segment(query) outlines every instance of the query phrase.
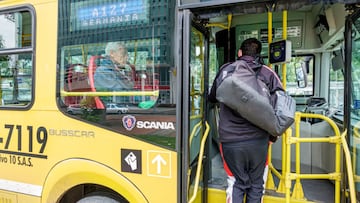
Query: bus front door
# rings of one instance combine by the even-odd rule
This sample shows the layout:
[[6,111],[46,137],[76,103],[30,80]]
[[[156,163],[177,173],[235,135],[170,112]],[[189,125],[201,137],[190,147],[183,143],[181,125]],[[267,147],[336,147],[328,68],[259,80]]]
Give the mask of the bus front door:
[[207,83],[206,78],[208,63],[208,47],[209,39],[207,30],[201,24],[195,23],[193,14],[188,10],[183,10],[179,15],[183,25],[182,40],[182,59],[181,64],[182,70],[182,88],[183,96],[182,100],[183,108],[182,116],[183,126],[183,164],[182,191],[188,191],[183,195],[183,199],[187,199],[187,202],[207,202],[208,163],[208,144],[207,140],[209,127],[205,121],[205,107],[207,91]]

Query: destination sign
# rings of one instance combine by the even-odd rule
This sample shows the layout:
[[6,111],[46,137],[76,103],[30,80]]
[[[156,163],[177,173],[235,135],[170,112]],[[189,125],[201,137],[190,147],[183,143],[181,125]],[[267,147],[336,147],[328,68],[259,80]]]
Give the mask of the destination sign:
[[80,30],[84,30],[98,28],[103,28],[121,26],[131,24],[140,23],[144,23],[148,22],[149,15],[149,11],[148,0],[110,0],[104,1],[97,0],[93,1],[88,1],[76,2],[71,4],[71,31]]

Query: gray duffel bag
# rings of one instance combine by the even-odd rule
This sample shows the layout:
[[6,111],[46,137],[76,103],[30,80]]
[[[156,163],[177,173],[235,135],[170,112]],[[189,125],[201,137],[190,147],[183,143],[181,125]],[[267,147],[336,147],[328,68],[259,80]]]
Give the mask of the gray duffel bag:
[[[218,101],[223,103],[238,112],[243,117],[255,125],[265,130],[273,136],[279,136],[283,134],[287,128],[291,126],[294,121],[294,117],[296,109],[296,103],[294,99],[285,92],[280,90],[271,95],[265,83],[258,79],[255,72],[244,62],[238,62],[232,74],[224,78],[216,90],[216,97]],[[272,105],[270,101],[275,101]]]

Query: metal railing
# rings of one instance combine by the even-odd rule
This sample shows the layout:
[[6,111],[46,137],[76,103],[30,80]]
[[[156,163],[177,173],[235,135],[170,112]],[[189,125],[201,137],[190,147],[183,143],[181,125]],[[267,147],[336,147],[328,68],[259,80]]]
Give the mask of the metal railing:
[[[301,179],[326,179],[334,181],[335,192],[334,203],[340,203],[340,188],[342,172],[341,171],[341,145],[343,145],[344,154],[345,158],[349,181],[350,197],[352,202],[356,202],[353,176],[349,149],[345,139],[346,131],[340,135],[340,130],[333,120],[323,115],[307,113],[296,112],[295,117],[295,136],[292,136],[292,132],[291,127],[284,133],[282,143],[282,174],[274,168],[271,162],[271,147],[269,150],[269,167],[270,171],[266,188],[271,189],[275,188],[273,183],[271,172],[280,179],[277,192],[285,194],[286,203],[290,203],[290,200],[306,200],[304,194],[301,182]],[[302,174],[300,170],[300,143],[328,143],[335,144],[335,171],[329,173],[319,174]],[[326,121],[334,131],[334,135],[325,137],[314,137],[308,138],[300,137],[300,122],[302,118],[309,118],[320,119]],[[291,148],[292,144],[295,144],[295,172],[291,172]],[[295,179],[295,183],[291,192],[292,183]]]
[[210,129],[209,125],[206,121],[206,129],[202,138],[200,148],[199,154],[197,167],[196,172],[195,179],[192,196],[189,199],[188,203],[192,203],[195,200],[197,193],[199,185],[201,172],[202,167],[202,163],[204,152],[206,142]]

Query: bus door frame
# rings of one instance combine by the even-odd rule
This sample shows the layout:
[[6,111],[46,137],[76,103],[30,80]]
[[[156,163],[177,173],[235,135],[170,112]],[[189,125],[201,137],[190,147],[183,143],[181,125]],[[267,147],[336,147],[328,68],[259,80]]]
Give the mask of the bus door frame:
[[[204,88],[202,93],[203,101],[200,108],[203,108],[202,115],[202,126],[206,126],[205,122],[207,117],[206,115],[206,96],[208,93],[208,88],[209,48],[209,35],[208,28],[195,21],[195,15],[188,9],[184,9],[179,12],[179,16],[180,30],[182,38],[180,40],[181,52],[179,62],[181,63],[180,67],[183,67],[177,72],[181,72],[180,81],[180,87],[178,87],[178,92],[181,92],[182,96],[181,103],[181,115],[178,115],[178,119],[181,119],[181,133],[182,137],[181,144],[181,159],[182,171],[180,176],[181,180],[180,179],[181,184],[180,191],[182,202],[188,202],[191,193],[190,188],[192,187],[188,187],[188,171],[190,167],[189,159],[190,155],[189,141],[192,129],[190,123],[191,110],[190,101],[191,97],[190,92],[190,78],[191,70],[190,72],[191,49],[191,32],[192,28],[195,28],[203,34],[204,40]],[[210,166],[209,165],[208,155],[209,147],[208,143],[209,137],[208,138],[202,159],[202,176],[201,178],[203,181],[198,192],[201,192],[202,202],[207,202],[207,192]],[[179,93],[179,97],[181,97]]]
[[[354,35],[353,30],[353,23],[360,18],[360,9],[356,8],[355,11],[346,17],[345,22],[344,40],[345,40],[344,68],[344,109],[343,126],[344,130],[347,129],[347,133],[346,137],[349,149],[353,146],[350,146],[352,142],[351,140],[354,136],[353,131],[353,126],[351,120],[351,106],[353,103],[353,99],[352,95],[353,87],[352,89],[353,84],[352,73],[352,48],[353,50],[352,44]],[[344,191],[348,191],[348,182],[347,178],[348,174],[344,169],[343,174],[342,187]],[[342,202],[346,201],[346,195],[342,193],[341,198]],[[357,156],[355,153],[351,156]],[[345,158],[344,163],[345,165]]]

